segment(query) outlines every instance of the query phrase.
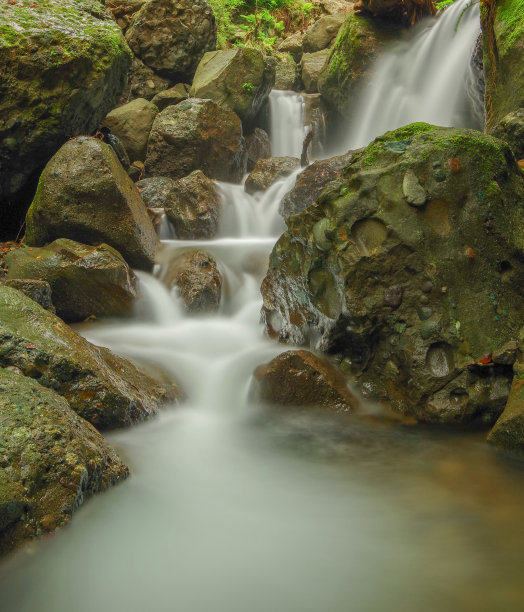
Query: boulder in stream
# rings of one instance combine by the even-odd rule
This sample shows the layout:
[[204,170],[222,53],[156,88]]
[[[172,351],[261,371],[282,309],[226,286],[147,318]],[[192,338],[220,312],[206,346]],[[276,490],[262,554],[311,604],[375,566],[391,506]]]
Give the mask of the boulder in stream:
[[17,290],[0,285],[0,367],[16,367],[23,375],[36,379],[39,384],[54,390],[66,399],[73,410],[99,429],[122,427],[144,420],[154,415],[163,404],[175,401],[180,394],[176,385],[161,385],[140,371],[128,361],[115,355],[107,349],[92,345],[74,331],[60,319]]
[[41,175],[36,195],[26,216],[26,244],[33,246],[42,246],[58,238],[68,238],[84,244],[95,245],[105,243],[118,250],[131,266],[148,270],[152,268],[158,243],[158,239],[141,197],[134,183],[124,170],[112,148],[97,139],[88,137],[79,137],[69,141],[53,156]]
[[322,50],[312,53],[304,53],[302,57],[300,65],[301,69],[301,77],[306,93],[316,93],[318,90],[318,84],[319,76],[326,62],[329,52],[328,50]]
[[232,111],[221,107],[211,100],[191,98],[173,106],[169,106],[156,116],[149,139],[145,165],[149,176],[165,176],[175,179],[183,178],[194,170],[202,170],[206,176],[220,180],[239,183],[246,171],[247,157],[240,118]]
[[271,154],[271,145],[269,136],[266,131],[260,128],[255,128],[252,133],[251,133],[245,137],[247,154],[247,171],[250,172],[254,169],[256,162],[260,159],[269,158]]
[[93,426],[76,414],[59,394],[16,372],[0,368],[0,510],[0,554],[5,553],[29,539],[51,532],[67,523],[74,511],[80,507],[87,498],[127,477],[129,470]]
[[[412,124],[381,136],[356,155],[337,180],[331,182],[312,206],[287,219],[288,231],[279,239],[271,255],[268,273],[262,285],[264,302],[263,315],[269,334],[281,340],[310,346],[338,355],[357,376],[363,390],[372,397],[387,400],[395,409],[423,421],[453,423],[478,419],[493,423],[503,410],[512,377],[512,367],[501,363],[490,364],[489,355],[517,336],[524,306],[524,207],[524,179],[507,144],[477,131]],[[412,198],[424,192],[424,203]]]
[[280,178],[287,176],[293,173],[296,169],[300,167],[300,160],[294,157],[285,156],[281,157],[275,157],[264,159],[259,159],[255,164],[253,169],[246,179],[244,187],[246,192],[250,194],[266,190]]
[[254,372],[255,387],[257,398],[261,401],[296,408],[320,408],[325,410],[342,411],[349,411],[357,407],[357,401],[354,395],[350,392],[344,375],[324,357],[320,357],[306,350],[290,350],[279,355],[268,363],[258,366]]
[[135,275],[118,252],[109,245],[87,246],[68,239],[60,239],[40,248],[13,250],[5,256],[5,260],[8,266],[7,279],[40,279],[50,284],[57,314],[66,322],[78,322],[92,316],[97,318],[130,316],[137,295]]
[[219,309],[221,297],[222,279],[215,260],[210,254],[200,249],[195,249],[183,253],[171,261],[162,281],[170,288],[175,287],[183,302],[186,311],[190,313],[207,313],[214,312]]

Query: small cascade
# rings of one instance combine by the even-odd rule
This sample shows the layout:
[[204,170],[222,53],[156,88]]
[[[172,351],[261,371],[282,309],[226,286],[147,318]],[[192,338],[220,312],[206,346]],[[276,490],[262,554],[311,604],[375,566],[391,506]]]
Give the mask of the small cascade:
[[271,155],[275,157],[280,156],[289,156],[300,157],[302,149],[302,145],[305,134],[304,120],[305,112],[305,106],[302,96],[291,91],[277,90],[273,90],[269,96],[270,116],[270,125]]
[[457,0],[436,20],[423,22],[419,27],[414,39],[400,43],[385,53],[375,66],[371,79],[360,97],[355,115],[350,119],[350,130],[345,150],[365,146],[376,137],[388,131],[416,121],[422,121],[441,126],[471,127],[481,129],[470,100],[471,84],[473,68],[470,59],[473,54],[480,31],[479,9],[478,4],[471,5],[470,0]]

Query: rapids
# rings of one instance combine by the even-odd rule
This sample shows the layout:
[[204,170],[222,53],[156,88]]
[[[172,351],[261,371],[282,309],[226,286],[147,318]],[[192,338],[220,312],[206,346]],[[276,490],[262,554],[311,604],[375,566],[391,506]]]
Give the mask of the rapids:
[[[296,178],[292,175],[259,196],[247,196],[242,187],[219,183],[224,210],[220,234],[215,240],[192,242],[174,240],[167,229],[156,277],[140,273],[142,298],[133,321],[83,326],[80,330],[88,339],[153,369],[160,369],[176,377],[187,393],[187,402],[167,410],[149,423],[107,436],[132,469],[130,480],[89,501],[57,535],[34,543],[3,562],[0,568],[1,611],[6,612],[172,612],[346,612],[523,610],[522,575],[524,484],[522,465],[495,453],[484,441],[485,432],[461,432],[403,425],[386,416],[378,407],[364,403],[359,414],[328,418],[313,414],[279,416],[258,407],[250,398],[250,379],[253,369],[285,349],[265,338],[259,322],[261,299],[259,289],[271,248],[285,226],[277,214],[278,202]],[[215,316],[190,318],[158,279],[175,251],[199,246],[215,255],[224,278],[223,307]],[[270,104],[279,109],[272,125],[274,153],[300,155],[303,127],[295,121],[303,113],[301,96],[273,91]]]

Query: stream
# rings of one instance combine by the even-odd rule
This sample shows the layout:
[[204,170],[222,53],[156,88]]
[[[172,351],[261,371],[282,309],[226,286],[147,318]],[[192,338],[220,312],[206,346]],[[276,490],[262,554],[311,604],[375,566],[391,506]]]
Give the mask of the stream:
[[[327,417],[312,413],[272,414],[249,399],[252,369],[288,348],[267,340],[260,325],[261,285],[270,251],[286,225],[278,214],[278,203],[294,183],[296,174],[251,197],[239,185],[217,183],[224,207],[219,235],[213,240],[192,242],[173,239],[167,226],[155,276],[139,273],[142,297],[134,320],[79,327],[87,339],[153,369],[161,369],[177,378],[189,399],[150,422],[106,436],[131,468],[132,478],[86,503],[67,527],[8,558],[0,567],[1,612],[269,612],[363,612],[522,611],[524,604],[522,576],[524,477],[523,463],[495,451],[485,443],[485,432],[406,425],[364,400],[358,414]],[[158,279],[177,252],[199,246],[215,256],[224,279],[221,311],[213,316],[189,317]],[[291,92],[271,93],[271,134],[274,155],[301,155],[303,98]]]

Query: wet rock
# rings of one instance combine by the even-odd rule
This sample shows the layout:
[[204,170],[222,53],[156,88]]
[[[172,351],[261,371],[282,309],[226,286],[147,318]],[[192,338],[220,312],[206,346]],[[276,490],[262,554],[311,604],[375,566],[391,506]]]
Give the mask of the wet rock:
[[212,238],[216,233],[220,216],[221,206],[221,201],[212,180],[208,179],[201,170],[197,170],[176,182],[165,205],[166,214],[172,224],[179,239],[201,239]]
[[117,136],[124,146],[128,154],[131,161],[144,161],[146,156],[147,143],[153,122],[158,110],[156,106],[142,97],[137,99],[116,108],[109,113],[103,121],[103,125],[109,127],[114,135]]
[[277,48],[279,53],[284,54],[290,54],[297,63],[301,60],[303,52],[303,34],[299,32],[295,32],[295,33],[289,36],[282,41]]
[[257,396],[260,401],[292,407],[304,408],[313,407],[329,410],[340,411],[349,411],[357,407],[357,401],[348,388],[346,379],[339,370],[326,359],[317,356],[307,350],[292,350],[281,354],[268,363],[258,366],[254,372]]
[[496,446],[510,450],[520,452],[524,451],[524,363],[520,362],[515,363],[514,370],[515,373],[512,382],[511,388],[507,402],[503,412],[488,435],[487,440]]
[[416,207],[423,206],[425,203],[427,198],[425,190],[420,183],[416,175],[412,169],[408,169],[405,173],[402,186],[404,195],[408,203]]
[[387,34],[377,28],[372,20],[363,16],[350,13],[346,18],[329,53],[326,61],[318,77],[318,90],[327,102],[341,114],[345,116],[349,116],[358,91],[363,87],[363,81],[368,70],[380,53],[382,49],[383,42],[388,38]]
[[298,213],[310,206],[315,201],[327,184],[339,177],[342,169],[350,163],[354,154],[352,151],[344,155],[338,156],[322,160],[316,161],[304,169],[297,177],[296,183],[292,190],[285,195],[279,207],[280,214],[285,218]]
[[304,53],[302,56],[300,65],[301,69],[301,78],[307,93],[314,93],[318,92],[318,82],[319,76],[326,62],[329,52],[328,50],[323,50],[313,53]]
[[192,313],[208,313],[217,311],[220,305],[222,280],[215,259],[208,253],[199,249],[186,252],[171,262],[163,281],[170,288],[176,287],[177,291],[183,302],[186,311]]
[[119,28],[100,3],[80,3],[73,0],[47,0],[49,1],[19,4],[3,2],[0,7],[0,164],[0,236],[13,237],[19,229],[35,186],[35,180],[48,160],[66,140],[73,136],[93,132],[104,116],[116,103],[124,87],[132,55]]
[[313,133],[313,137],[310,144],[309,153],[311,158],[325,161],[326,155],[326,150],[329,146],[328,139],[328,124],[331,122],[330,117],[333,113],[325,102],[320,94],[311,94],[303,93],[302,97],[304,101],[305,121],[305,125],[309,125]]
[[38,280],[30,278],[17,278],[4,281],[5,285],[21,292],[47,310],[49,310],[54,313],[55,311],[52,300],[52,293],[50,284],[44,280]]
[[489,3],[481,13],[481,17],[483,37],[483,55],[486,87],[485,96],[486,127],[488,132],[507,115],[524,107],[524,65],[522,61],[522,54],[524,35],[524,24],[522,18],[522,3],[511,0],[501,0],[495,3]]
[[206,53],[199,64],[194,77],[190,92],[192,97],[204,99],[211,99],[220,106],[234,111],[240,118],[246,126],[251,125],[254,119],[266,101],[275,81],[275,73],[273,65],[264,61],[264,57],[259,50],[245,47],[240,47]]
[[299,87],[299,83],[300,77],[298,67],[291,57],[287,55],[282,55],[275,64],[275,78],[274,89],[281,90],[297,90]]
[[273,184],[280,178],[288,176],[300,166],[300,161],[297,157],[275,157],[264,159],[260,159],[256,162],[253,170],[246,179],[244,187],[246,192],[251,194],[268,189]]
[[0,285],[0,311],[2,315],[0,323],[0,367],[16,367],[26,376],[36,379],[41,385],[53,389],[67,400],[72,409],[99,429],[121,427],[142,421],[154,415],[165,402],[174,402],[181,393],[175,385],[161,385],[141,372],[128,361],[115,355],[107,349],[94,346],[81,337],[59,318],[43,308],[17,290]]
[[165,177],[158,176],[138,181],[136,185],[147,208],[167,208],[170,204],[171,194],[176,184],[175,180]]
[[67,523],[73,513],[87,498],[127,477],[129,470],[97,431],[71,409],[65,399],[51,389],[47,389],[31,379],[4,369],[0,369],[0,408],[2,415],[0,425],[0,553],[5,553],[25,541],[38,535],[51,532]]
[[341,26],[346,16],[344,13],[338,13],[334,15],[326,15],[317,20],[306,32],[302,41],[303,49],[305,53],[313,53],[328,48],[336,37]]
[[97,131],[96,137],[111,147],[117,156],[122,166],[129,174],[130,166],[130,161],[126,149],[118,137],[111,133],[110,127],[104,126]]
[[125,104],[136,98],[141,98],[149,100],[161,92],[171,87],[171,81],[158,76],[152,69],[147,66],[137,57],[133,57],[133,61],[129,70],[127,84],[120,98],[120,103]]
[[126,39],[136,56],[159,75],[174,81],[188,79],[192,77],[200,60],[206,52],[214,50],[216,46],[216,28],[214,15],[212,10],[205,0],[149,0],[134,16],[126,34]]
[[[479,132],[414,124],[381,136],[354,157],[338,179],[330,183],[311,207],[287,219],[288,230],[275,245],[262,289],[266,327],[272,337],[336,354],[350,365],[366,393],[389,402],[397,410],[422,421],[443,422],[494,421],[504,408],[512,366],[500,363],[486,369],[469,367],[487,354],[495,354],[516,337],[524,304],[524,229],[521,221],[524,183],[507,144]],[[406,171],[411,169],[428,195],[425,205],[413,208],[406,200],[403,187]],[[394,310],[388,294],[393,286],[403,287],[402,302]],[[446,176],[444,182],[434,179],[432,169],[437,162]],[[461,160],[461,172],[453,172],[448,162],[454,156]],[[385,366],[390,361],[389,371],[399,375],[385,377]],[[476,253],[472,259],[465,246]]]
[[398,308],[401,305],[403,296],[404,288],[400,285],[394,285],[384,289],[384,305],[389,306],[394,309]]
[[269,136],[265,131],[260,128],[255,128],[252,133],[246,136],[247,166],[247,171],[250,172],[254,169],[256,162],[260,159],[269,158],[271,154],[271,146]]
[[79,322],[93,315],[97,318],[130,316],[136,296],[136,277],[120,254],[113,248],[105,244],[93,247],[85,245],[66,239],[60,239],[40,248],[12,250],[5,258],[8,266],[7,279],[41,279],[50,285],[57,314],[67,322]]
[[37,192],[26,217],[26,244],[33,246],[42,246],[58,238],[68,238],[84,244],[95,245],[105,243],[118,250],[131,266],[148,270],[153,266],[158,239],[136,186],[124,170],[112,149],[107,145],[94,138],[80,137],[66,143],[49,162],[41,175]]
[[159,111],[163,110],[168,106],[175,105],[189,97],[189,92],[190,86],[183,83],[178,83],[178,84],[155,95],[151,102],[156,105]]
[[211,100],[204,100],[191,98],[173,106],[169,106],[156,116],[150,135],[146,160],[146,168],[149,175],[166,176],[175,179],[183,178],[194,170],[200,169],[210,178],[237,183],[241,181],[246,169],[247,159],[241,121],[233,111],[221,107]]
[[507,115],[495,126],[491,132],[492,135],[508,143],[512,150],[517,160],[524,158],[524,107]]

